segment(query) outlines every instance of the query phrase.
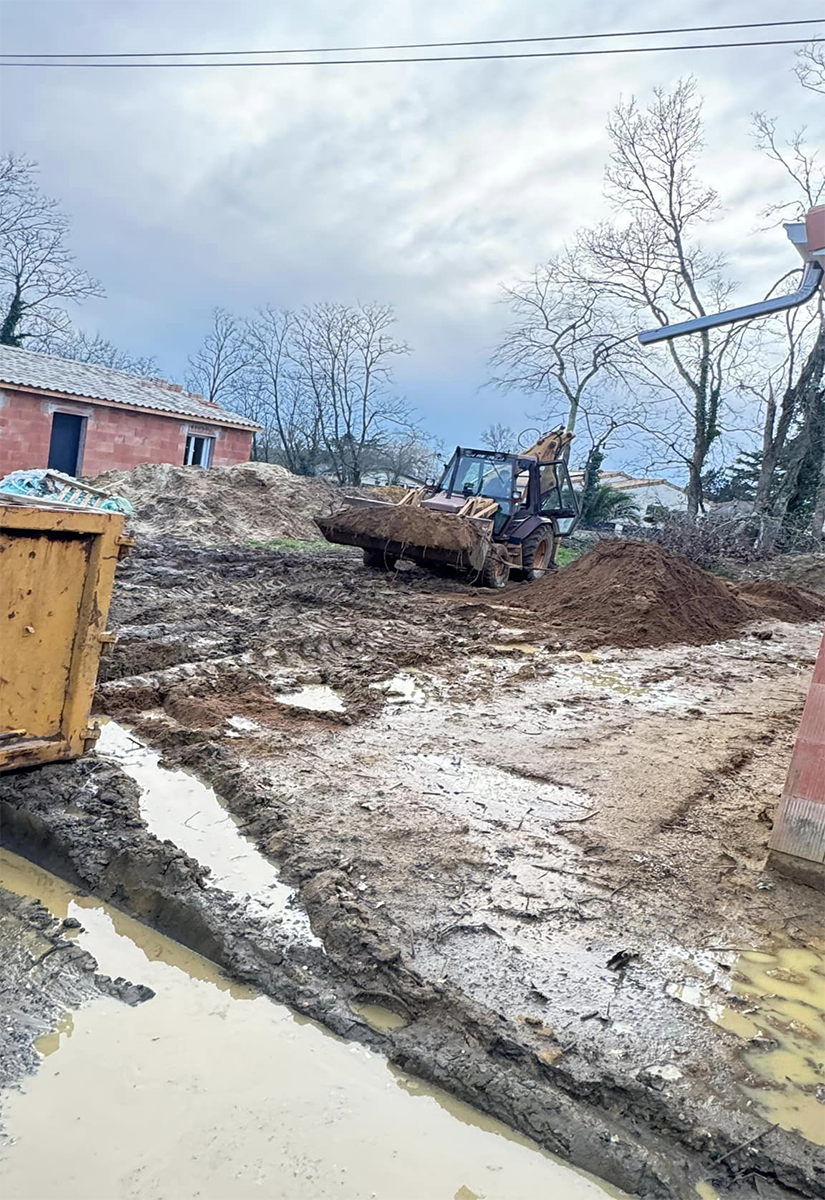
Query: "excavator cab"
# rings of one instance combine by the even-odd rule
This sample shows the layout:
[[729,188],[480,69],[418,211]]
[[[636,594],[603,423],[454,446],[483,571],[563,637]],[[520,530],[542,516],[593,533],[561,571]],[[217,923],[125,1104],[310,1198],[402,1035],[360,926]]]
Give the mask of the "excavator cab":
[[563,536],[571,532],[578,517],[578,501],[572,486],[566,461],[560,457],[544,463],[532,457],[485,450],[457,447],[438,484],[420,499],[422,507],[442,512],[458,512],[466,509],[469,501],[479,500],[474,506],[477,512],[497,506],[498,514],[506,521],[532,514],[555,519],[560,523],[559,534]]
[[457,513],[471,501],[477,501],[475,508],[498,507],[504,514],[511,515],[521,496],[517,481],[517,460],[515,456],[499,452],[458,447],[446,467],[438,484],[421,498],[421,506],[435,511]]

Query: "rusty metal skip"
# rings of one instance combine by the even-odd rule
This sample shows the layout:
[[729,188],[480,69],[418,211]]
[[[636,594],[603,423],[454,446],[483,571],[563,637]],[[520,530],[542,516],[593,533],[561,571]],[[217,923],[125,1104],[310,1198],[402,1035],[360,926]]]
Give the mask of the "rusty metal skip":
[[90,718],[100,654],[115,637],[106,627],[117,561],[134,543],[124,535],[124,516],[87,510],[70,511],[0,504],[0,772],[27,766],[79,757],[93,745],[99,733]]

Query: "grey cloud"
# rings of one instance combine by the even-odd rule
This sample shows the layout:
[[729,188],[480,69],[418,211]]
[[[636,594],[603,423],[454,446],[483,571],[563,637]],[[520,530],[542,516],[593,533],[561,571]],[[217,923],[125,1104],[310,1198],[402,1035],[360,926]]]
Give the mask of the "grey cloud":
[[[780,234],[754,234],[757,210],[784,185],[751,147],[747,123],[754,108],[768,108],[791,125],[814,120],[814,107],[791,76],[792,50],[780,48],[592,60],[235,72],[4,72],[4,140],[40,159],[45,186],[73,213],[78,259],[107,283],[108,301],[83,310],[82,321],[130,349],[153,354],[178,377],[215,303],[246,313],[261,303],[297,304],[319,298],[388,300],[397,306],[402,334],[415,348],[398,381],[447,438],[472,435],[500,414],[501,397],[477,390],[486,377],[485,359],[505,316],[496,303],[498,282],[519,277],[584,223],[601,215],[606,113],[619,97],[693,70],[708,101],[707,171],[729,209],[708,232],[709,243],[726,251],[745,288],[758,287],[787,261]],[[493,36],[681,23],[685,8],[646,0],[633,6],[603,1],[540,8],[526,0],[490,0],[469,7],[452,0],[426,11],[417,3],[270,6],[191,3],[48,3],[5,4],[6,48],[130,48],[300,44]],[[700,0],[690,12],[697,24],[742,19],[738,0]],[[776,19],[773,0],[754,0],[748,19]]]

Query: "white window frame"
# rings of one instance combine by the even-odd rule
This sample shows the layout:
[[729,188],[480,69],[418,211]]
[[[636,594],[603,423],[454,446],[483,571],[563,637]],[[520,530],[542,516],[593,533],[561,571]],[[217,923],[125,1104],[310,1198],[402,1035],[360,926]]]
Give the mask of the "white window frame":
[[[204,467],[211,467],[214,457],[215,437],[196,433],[187,433],[185,445],[184,465],[194,465]],[[195,460],[196,444],[199,440],[202,443],[199,462]]]

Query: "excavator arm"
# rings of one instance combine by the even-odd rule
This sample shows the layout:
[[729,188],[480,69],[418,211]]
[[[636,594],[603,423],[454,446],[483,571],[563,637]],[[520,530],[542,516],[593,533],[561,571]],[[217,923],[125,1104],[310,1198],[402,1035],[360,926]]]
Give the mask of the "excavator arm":
[[539,463],[551,462],[565,456],[564,452],[573,439],[574,434],[566,430],[563,425],[558,428],[542,435],[531,447],[525,450],[516,452],[521,457],[536,457]]

